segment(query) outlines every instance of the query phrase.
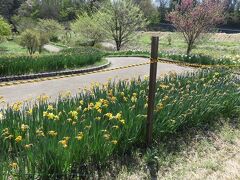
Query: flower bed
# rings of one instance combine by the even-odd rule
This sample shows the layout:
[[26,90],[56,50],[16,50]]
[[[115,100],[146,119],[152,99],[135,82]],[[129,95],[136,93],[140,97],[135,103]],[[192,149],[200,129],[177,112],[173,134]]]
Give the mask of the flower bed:
[[[145,133],[147,106],[147,98],[148,80],[134,80],[130,81],[121,81],[117,83],[109,83],[102,85],[95,84],[91,90],[85,90],[72,98],[69,93],[62,94],[57,102],[53,103],[48,103],[48,97],[44,95],[38,98],[38,102],[32,106],[19,102],[8,108],[4,111],[0,111],[0,174],[4,174],[5,178],[17,177],[21,179],[34,178],[48,179],[55,178],[72,178],[84,172],[86,166],[90,164],[100,165],[105,163],[110,159],[117,155],[125,152],[137,145],[143,144],[145,139]],[[222,115],[226,115],[231,114],[235,107],[240,105],[240,99],[238,87],[234,79],[229,72],[221,71],[213,71],[203,70],[193,74],[178,76],[173,74],[157,82],[156,105],[154,116],[154,138],[162,137],[170,133],[175,133],[184,126],[195,126],[215,119]]]
[[76,50],[70,49],[68,49],[59,54],[49,55],[24,56],[18,56],[8,55],[0,56],[0,76],[22,75],[26,74],[35,73],[47,72],[78,68],[83,67],[87,65],[91,65],[101,60],[103,56],[102,52],[96,49],[84,48],[80,48]]

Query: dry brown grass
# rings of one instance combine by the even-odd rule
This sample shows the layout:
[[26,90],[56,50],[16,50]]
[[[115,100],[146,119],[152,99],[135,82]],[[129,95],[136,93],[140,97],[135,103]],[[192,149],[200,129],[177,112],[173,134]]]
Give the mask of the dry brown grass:
[[[235,180],[240,179],[240,133],[239,124],[237,127],[230,123],[221,123],[218,127],[213,129],[194,132],[196,130],[191,130],[190,134],[186,133],[186,137],[182,137],[176,142],[170,139],[168,144],[175,150],[166,150],[162,149],[163,156],[161,158],[161,148],[157,147],[153,147],[159,151],[155,154],[158,164],[155,168],[154,172],[146,160],[146,155],[136,155],[135,160],[132,164],[130,158],[128,163],[122,166],[120,172],[119,171],[115,178],[108,176],[103,177],[106,179],[133,180],[146,179],[162,179],[169,180],[167,179],[188,180]],[[191,133],[195,133],[192,137]]]

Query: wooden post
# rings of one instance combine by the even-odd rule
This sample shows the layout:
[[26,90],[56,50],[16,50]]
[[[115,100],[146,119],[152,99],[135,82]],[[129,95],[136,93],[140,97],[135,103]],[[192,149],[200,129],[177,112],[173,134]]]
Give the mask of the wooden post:
[[147,147],[151,146],[152,142],[153,126],[153,122],[154,104],[155,100],[156,84],[157,67],[158,51],[159,41],[159,37],[152,37],[151,50],[151,60],[150,69],[149,86],[148,105],[147,117],[147,121],[146,138],[146,145]]

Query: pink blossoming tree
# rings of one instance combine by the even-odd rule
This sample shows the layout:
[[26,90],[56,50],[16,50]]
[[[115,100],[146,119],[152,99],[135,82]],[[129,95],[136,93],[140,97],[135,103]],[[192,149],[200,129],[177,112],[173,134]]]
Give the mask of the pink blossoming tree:
[[225,17],[224,13],[225,7],[225,2],[224,2],[220,0],[203,0],[202,2],[198,2],[194,0],[183,0],[174,8],[176,9],[169,13],[167,17],[169,21],[173,24],[177,31],[178,31],[182,33],[187,44],[187,54],[188,56],[191,52],[196,42],[199,38],[199,37],[205,33],[210,32],[214,29],[215,26],[223,22]]

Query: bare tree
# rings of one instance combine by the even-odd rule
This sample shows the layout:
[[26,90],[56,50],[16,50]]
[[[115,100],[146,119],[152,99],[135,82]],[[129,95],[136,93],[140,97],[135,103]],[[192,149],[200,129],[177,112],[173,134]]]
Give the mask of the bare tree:
[[176,6],[175,10],[170,13],[169,12],[168,18],[172,23],[178,31],[182,33],[184,37],[187,44],[187,54],[188,56],[191,52],[197,39],[204,33],[210,32],[215,26],[223,22],[225,17],[224,15],[225,3],[219,0],[206,0],[201,3],[193,0],[182,0],[180,4]]

